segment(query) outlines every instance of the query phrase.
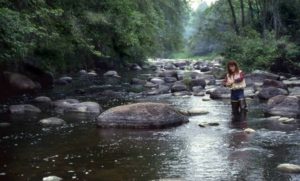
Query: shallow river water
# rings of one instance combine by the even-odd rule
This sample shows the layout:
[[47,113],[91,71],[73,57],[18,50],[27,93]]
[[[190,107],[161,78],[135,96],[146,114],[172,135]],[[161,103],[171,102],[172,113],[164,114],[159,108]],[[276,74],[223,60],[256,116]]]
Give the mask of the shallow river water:
[[[113,99],[97,96],[93,93],[107,88],[107,86],[93,86],[107,84],[101,79],[96,78],[90,81],[78,79],[71,85],[44,92],[42,93],[53,98],[75,98],[85,101],[89,100],[99,102],[105,109],[117,105],[130,102],[149,101],[170,103],[175,107],[180,109],[199,108],[210,111],[208,115],[190,117],[190,123],[178,127],[158,130],[142,130],[100,129],[96,127],[95,115],[70,114],[66,115],[58,115],[69,124],[62,127],[49,128],[41,126],[38,122],[43,117],[58,116],[49,110],[37,115],[9,115],[1,112],[0,122],[11,122],[10,127],[0,127],[0,180],[41,180],[44,176],[55,175],[67,180],[102,180],[106,181],[135,180],[177,179],[188,180],[217,180],[268,180],[277,181],[300,180],[300,175],[279,173],[275,167],[281,163],[300,163],[300,125],[283,125],[279,123],[262,121],[262,104],[255,100],[249,101],[250,110],[247,117],[247,123],[238,125],[231,123],[230,108],[229,101],[202,101],[202,97],[175,97],[171,95],[163,95],[147,97],[139,96],[130,96],[119,99]],[[5,110],[5,105],[20,102],[31,102],[29,97],[20,97],[7,101],[0,106]],[[219,122],[220,126],[201,128],[197,124],[206,122]],[[75,94],[74,90],[80,88],[88,88],[85,95]],[[251,134],[245,134],[242,129],[248,127],[255,129],[257,133]],[[118,87],[113,85],[113,89],[126,89],[127,84]],[[134,75],[125,75],[127,80]]]

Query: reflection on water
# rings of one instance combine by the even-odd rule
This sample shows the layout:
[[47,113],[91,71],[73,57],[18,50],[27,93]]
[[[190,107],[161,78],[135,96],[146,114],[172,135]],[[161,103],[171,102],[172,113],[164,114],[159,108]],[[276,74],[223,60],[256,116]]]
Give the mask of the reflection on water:
[[[175,107],[183,109],[198,108],[210,111],[207,115],[190,117],[190,123],[176,128],[157,130],[132,130],[110,129],[96,129],[95,116],[79,115],[59,115],[69,124],[58,128],[44,128],[36,122],[52,113],[44,113],[40,115],[12,116],[1,114],[1,122],[8,121],[12,123],[10,127],[0,128],[0,180],[41,180],[44,176],[55,175],[61,177],[65,180],[106,180],[110,181],[125,180],[149,180],[163,178],[177,178],[185,180],[271,180],[283,181],[300,179],[300,175],[282,174],[275,169],[277,164],[285,162],[300,163],[300,151],[299,147],[300,139],[299,129],[296,125],[290,126],[278,125],[277,123],[269,124],[259,119],[262,115],[259,104],[255,101],[250,102],[250,110],[248,114],[241,115],[238,122],[231,122],[231,110],[229,101],[214,101],[204,102],[200,97],[174,97],[170,95],[157,96],[137,99],[136,101],[155,101],[169,103]],[[94,98],[95,87],[91,94],[75,97],[82,99],[100,100],[99,96]],[[217,122],[221,124],[217,127],[209,126],[205,128],[199,128],[199,123]],[[242,129],[250,127],[258,131],[253,134],[245,134]],[[111,103],[99,102],[106,107],[111,107]],[[128,99],[124,102],[132,101],[132,99]],[[116,102],[116,104],[122,104],[123,102]],[[53,94],[59,97],[58,93]]]

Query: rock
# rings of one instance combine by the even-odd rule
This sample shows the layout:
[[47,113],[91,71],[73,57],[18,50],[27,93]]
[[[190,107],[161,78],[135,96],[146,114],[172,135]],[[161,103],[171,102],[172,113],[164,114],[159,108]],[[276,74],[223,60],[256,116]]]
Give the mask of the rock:
[[13,105],[9,106],[9,110],[11,114],[17,114],[32,113],[40,113],[41,111],[40,109],[32,105],[28,104],[25,104],[21,105]]
[[300,114],[300,102],[299,104],[300,99],[298,97],[292,96],[286,96],[280,95],[278,96],[273,97],[268,101],[267,106],[267,110],[265,111],[269,114],[278,116],[291,117],[298,117]]
[[208,98],[202,98],[202,101],[210,101],[212,99]]
[[87,75],[92,76],[97,76],[98,74],[93,70],[89,72],[88,71]]
[[180,69],[183,69],[190,64],[189,63],[188,61],[176,61],[178,62],[174,62],[173,64]]
[[107,77],[113,77],[120,78],[120,77],[117,72],[118,71],[111,70],[109,71],[105,72],[107,73],[102,74]]
[[245,130],[244,128],[244,132],[248,134],[250,134],[256,132],[255,130],[250,128],[246,128]]
[[138,71],[142,70],[141,66],[139,66],[139,65],[135,63],[134,65],[133,63],[130,67],[131,70]]
[[139,103],[127,105],[120,106],[112,108],[102,113],[97,119],[97,123],[99,127],[109,127],[130,128],[163,128],[167,127],[180,125],[188,122],[188,118],[177,111],[173,108],[166,104],[156,103],[151,103],[147,102],[145,103]]
[[300,165],[291,164],[287,163],[283,163],[285,164],[281,164],[277,166],[277,169],[282,172],[293,173],[300,173]]
[[191,87],[200,86],[204,89],[205,89],[206,85],[206,81],[203,79],[197,78],[199,79],[193,79],[190,81],[190,85]]
[[168,62],[164,65],[164,69],[168,70],[172,70],[176,69],[176,67],[173,63],[169,62]]
[[204,90],[202,86],[195,86],[191,88],[193,89],[192,90],[194,93],[205,92],[205,88]]
[[153,83],[158,85],[163,84],[166,82],[160,78],[152,78],[150,81]]
[[170,91],[170,87],[165,85],[159,85],[159,87],[157,89],[149,91],[145,94],[150,95],[155,95],[164,94],[168,94]]
[[182,91],[178,92],[173,92],[172,95],[175,96],[188,96],[192,95],[192,93],[188,91]]
[[81,70],[80,69],[79,74],[84,75],[88,74],[87,73],[87,71],[85,70]]
[[285,119],[281,118],[278,120],[280,121],[284,124],[291,124],[296,123],[296,120],[293,118],[283,118]]
[[50,103],[52,101],[49,97],[43,96],[38,96],[40,97],[36,97],[34,100],[34,102],[41,103]]
[[177,71],[175,70],[167,70],[159,72],[158,76],[161,77],[173,77],[177,78]]
[[4,72],[3,74],[5,83],[4,83],[7,87],[5,88],[11,90],[12,92],[21,93],[26,93],[34,91],[39,88],[31,79],[24,75],[18,73],[8,72]]
[[212,69],[210,67],[206,66],[202,67],[200,69],[201,72],[208,72]]
[[257,70],[251,73],[252,74],[247,74],[245,77],[247,86],[251,86],[255,84],[256,83],[262,83],[265,79],[278,80],[279,80],[280,76],[264,71]]
[[272,87],[279,88],[287,90],[287,87],[283,82],[275,80],[270,79],[266,79],[263,81],[263,85],[262,86],[266,88],[267,87]]
[[154,88],[158,87],[158,84],[153,83],[151,82],[147,82],[144,86],[144,87],[149,88]]
[[293,80],[290,79],[288,80],[284,80],[283,82],[286,86],[291,87],[298,86],[299,88],[300,84],[300,80],[298,79],[291,79]]
[[208,125],[206,124],[201,123],[197,126],[204,128]]
[[290,96],[295,96],[300,97],[300,87],[292,87],[294,88],[289,88]]
[[211,100],[212,99],[225,99],[230,98],[230,89],[223,87],[217,87],[217,88],[213,90],[210,92],[209,92]]
[[204,115],[210,113],[208,111],[197,108],[193,108],[187,111],[189,115],[193,116],[196,115]]
[[44,176],[43,181],[59,181],[64,180],[62,178],[55,176],[47,176],[49,177],[45,177]]
[[212,122],[207,124],[210,126],[217,126],[221,125],[217,122]]
[[173,83],[177,81],[177,78],[173,77],[165,77],[164,80],[166,83]]
[[29,62],[21,62],[19,65],[21,68],[22,73],[28,77],[35,82],[38,82],[41,87],[44,88],[52,88],[54,83],[54,78],[53,73],[49,72],[48,72],[33,64]]
[[39,121],[41,124],[48,126],[52,126],[63,125],[67,123],[63,120],[59,118],[55,117],[50,117],[52,118],[46,118]]
[[134,85],[142,85],[146,84],[147,81],[136,78],[133,78],[130,83]]
[[266,87],[268,88],[264,88],[258,93],[258,97],[261,99],[262,99],[266,100],[279,95],[288,95],[288,92],[286,90],[278,88],[272,87]]
[[186,85],[182,82],[180,81],[176,81],[178,82],[175,82],[171,88],[171,91],[172,93],[175,92],[187,91],[188,89]]
[[73,79],[72,78],[72,77],[71,77],[66,76],[62,77],[55,81],[56,84],[61,85],[65,85],[71,83]]
[[80,103],[79,101],[72,99],[66,99],[64,100],[60,100],[53,102],[53,104],[55,107],[55,109],[57,112],[64,113],[72,112],[77,113],[93,113],[97,114],[101,112],[102,110],[102,109],[98,103],[92,102],[82,102]]
[[9,127],[11,124],[7,122],[1,122],[0,124],[0,128]]

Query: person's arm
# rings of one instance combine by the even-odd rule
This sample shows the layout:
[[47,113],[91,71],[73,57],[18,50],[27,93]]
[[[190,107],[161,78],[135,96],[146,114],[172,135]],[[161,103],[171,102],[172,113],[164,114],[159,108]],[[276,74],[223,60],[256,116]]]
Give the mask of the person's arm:
[[237,83],[239,83],[243,81],[244,79],[244,73],[242,71],[239,73],[239,77],[241,77],[237,79],[236,78],[234,82]]

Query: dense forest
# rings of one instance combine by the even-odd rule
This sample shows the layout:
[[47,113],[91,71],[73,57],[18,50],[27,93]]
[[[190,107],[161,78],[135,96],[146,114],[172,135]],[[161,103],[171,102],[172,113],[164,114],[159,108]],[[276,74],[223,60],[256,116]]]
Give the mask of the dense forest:
[[200,5],[198,9],[193,15],[190,24],[191,27],[189,37],[188,53],[193,56],[198,55],[205,55],[217,52],[225,56],[227,60],[234,59],[240,62],[244,68],[250,70],[258,68],[261,69],[270,69],[277,72],[279,71],[289,73],[299,73],[300,65],[299,57],[300,33],[300,13],[299,9],[300,5],[300,0],[220,0],[215,2],[211,7],[204,2]]
[[176,51],[180,50],[183,46],[183,39],[182,34],[184,26],[184,21],[187,17],[188,3],[184,0],[75,0],[0,0],[0,62],[2,66],[17,67],[19,63],[24,61],[47,70],[57,72],[71,70],[75,68],[87,67],[98,59],[104,59],[118,65],[122,65],[132,62],[140,62],[146,59],[146,57],[165,57]]

